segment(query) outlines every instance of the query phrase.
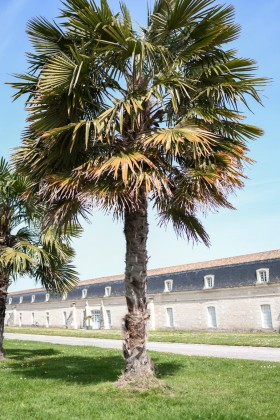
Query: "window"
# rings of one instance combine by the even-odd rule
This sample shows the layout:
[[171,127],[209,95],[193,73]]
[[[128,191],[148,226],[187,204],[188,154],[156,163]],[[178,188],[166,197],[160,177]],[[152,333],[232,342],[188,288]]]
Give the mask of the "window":
[[169,279],[170,280],[165,280],[164,285],[165,285],[164,292],[171,292],[173,287],[173,280]]
[[35,323],[35,313],[32,313],[32,324],[34,327]]
[[19,327],[23,326],[22,325],[22,313],[20,313],[19,316]]
[[21,296],[19,300],[20,305],[23,301],[23,296]]
[[86,298],[87,296],[87,289],[83,289],[82,292],[82,298]]
[[101,323],[101,315],[100,310],[93,310],[92,313],[92,328],[95,329],[100,329]]
[[64,326],[67,327],[67,314],[65,310],[63,313],[63,316]]
[[111,287],[105,287],[105,295],[103,296],[108,297],[111,295]]
[[204,277],[204,288],[208,289],[209,288],[213,288],[214,286],[214,275],[208,275]]
[[209,306],[208,309],[208,327],[211,328],[217,328],[216,310],[214,306]]
[[12,298],[9,298],[9,303],[11,306],[12,302]]
[[48,302],[50,298],[50,294],[47,293],[45,299],[46,302]]
[[106,310],[107,317],[108,327],[110,330],[112,326],[111,317],[111,312],[110,310]]
[[34,303],[35,301],[35,295],[32,295],[31,298],[31,303]]
[[46,312],[46,328],[49,328],[50,324],[50,321],[49,312]]
[[67,299],[67,293],[66,293],[62,295],[62,299],[63,301]]
[[167,326],[170,327],[174,327],[174,321],[173,312],[173,308],[168,308],[166,309],[167,313]]
[[262,327],[264,328],[268,328],[272,329],[273,327],[272,322],[271,309],[270,305],[266,304],[265,305],[261,305],[262,319]]
[[269,282],[269,269],[258,269],[260,270],[256,270],[257,279],[257,283],[261,284],[265,284]]

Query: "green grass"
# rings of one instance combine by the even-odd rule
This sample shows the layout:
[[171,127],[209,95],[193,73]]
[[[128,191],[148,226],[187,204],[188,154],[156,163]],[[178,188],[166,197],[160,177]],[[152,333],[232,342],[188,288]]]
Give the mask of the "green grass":
[[151,354],[157,366],[158,377],[164,381],[166,388],[139,392],[116,388],[114,384],[123,369],[123,361],[119,351],[94,348],[54,345],[42,343],[6,340],[7,359],[0,363],[1,420],[43,420],[47,419],[60,420],[66,419],[99,420],[160,420],[211,419],[215,420],[270,419],[280,419],[279,404],[280,382],[280,363],[209,358],[187,357],[170,354]]
[[[253,333],[219,332],[199,332],[177,331],[149,331],[149,341],[188,343],[221,344],[228,345],[234,345],[274,347],[280,347],[280,334],[274,333]],[[82,330],[74,330],[56,329],[52,328],[48,329],[40,328],[10,327],[6,327],[5,331],[8,332],[36,334],[82,337],[105,338],[121,339],[121,332],[113,330],[96,330],[92,331]]]

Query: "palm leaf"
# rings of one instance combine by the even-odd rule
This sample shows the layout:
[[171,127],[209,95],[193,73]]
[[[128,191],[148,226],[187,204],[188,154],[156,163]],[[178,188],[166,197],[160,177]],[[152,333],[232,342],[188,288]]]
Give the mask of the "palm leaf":
[[205,245],[210,246],[210,242],[209,237],[198,218],[193,214],[188,213],[185,209],[181,209],[177,207],[170,206],[166,208],[161,208],[159,211],[159,226],[165,226],[169,223],[171,223],[177,235],[181,237],[185,237],[189,240],[191,240],[195,242],[202,241]]
[[[92,176],[97,179],[105,174],[113,174],[115,180],[119,178],[120,174],[124,184],[126,185],[131,177],[136,176],[139,172],[142,173],[142,166],[145,165],[156,170],[156,166],[145,155],[138,152],[133,151],[131,152],[123,153],[114,156],[107,161],[96,167],[93,171]],[[90,173],[87,175],[91,176]]]
[[191,144],[192,146],[192,152],[195,158],[204,155],[209,154],[213,145],[217,140],[217,137],[211,133],[194,126],[190,125],[189,126],[160,129],[144,136],[144,145],[147,147],[161,147],[167,153],[171,153],[176,156],[185,152],[187,147]]

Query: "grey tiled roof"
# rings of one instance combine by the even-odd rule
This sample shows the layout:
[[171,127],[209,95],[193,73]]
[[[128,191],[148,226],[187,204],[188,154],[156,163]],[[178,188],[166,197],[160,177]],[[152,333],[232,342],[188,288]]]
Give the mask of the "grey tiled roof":
[[[247,262],[259,261],[280,258],[280,250],[274,250],[270,251],[244,255],[226,258],[212,260],[182,265],[165,267],[164,268],[154,269],[148,270],[148,277],[164,274],[169,274],[194,270],[206,268],[210,268],[231,265],[241,264]],[[112,276],[103,277],[82,281],[79,282],[79,285],[85,285],[97,283],[106,283],[112,281],[120,280],[124,279],[124,274]]]
[[[224,258],[213,260],[194,263],[161,268],[158,269],[148,270],[148,276],[153,283],[158,275],[159,276],[166,280],[167,275],[192,271],[195,272],[198,270],[202,270],[219,267],[234,266],[238,266],[245,263],[249,263],[280,259],[280,250],[275,250],[273,251],[259,252],[259,253],[236,256],[237,257]],[[88,286],[96,284],[115,282],[119,284],[124,278],[123,274],[120,275],[103,277],[96,278],[88,280],[80,281],[76,287],[79,288],[82,286]],[[10,296],[28,293],[28,294],[46,291],[42,287],[37,289],[30,289],[9,293]]]

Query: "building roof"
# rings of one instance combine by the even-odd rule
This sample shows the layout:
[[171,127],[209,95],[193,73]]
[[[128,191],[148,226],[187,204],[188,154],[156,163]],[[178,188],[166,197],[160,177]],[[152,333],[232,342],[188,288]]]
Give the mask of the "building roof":
[[21,290],[13,292],[9,292],[8,295],[15,295],[20,294],[31,293],[46,292],[46,289],[44,288],[31,288],[33,289],[29,289]]
[[[148,277],[161,275],[164,274],[170,274],[189,271],[194,270],[224,266],[237,265],[245,263],[258,261],[275,259],[280,258],[280,250],[273,250],[269,251],[256,253],[226,258],[212,260],[182,265],[166,267],[157,269],[148,270]],[[102,277],[81,281],[76,286],[83,286],[100,283],[105,283],[112,282],[124,279],[124,274]],[[45,288],[39,288],[35,289],[31,289],[8,293],[11,295],[22,294],[26,293],[41,292],[39,291],[45,292]]]

